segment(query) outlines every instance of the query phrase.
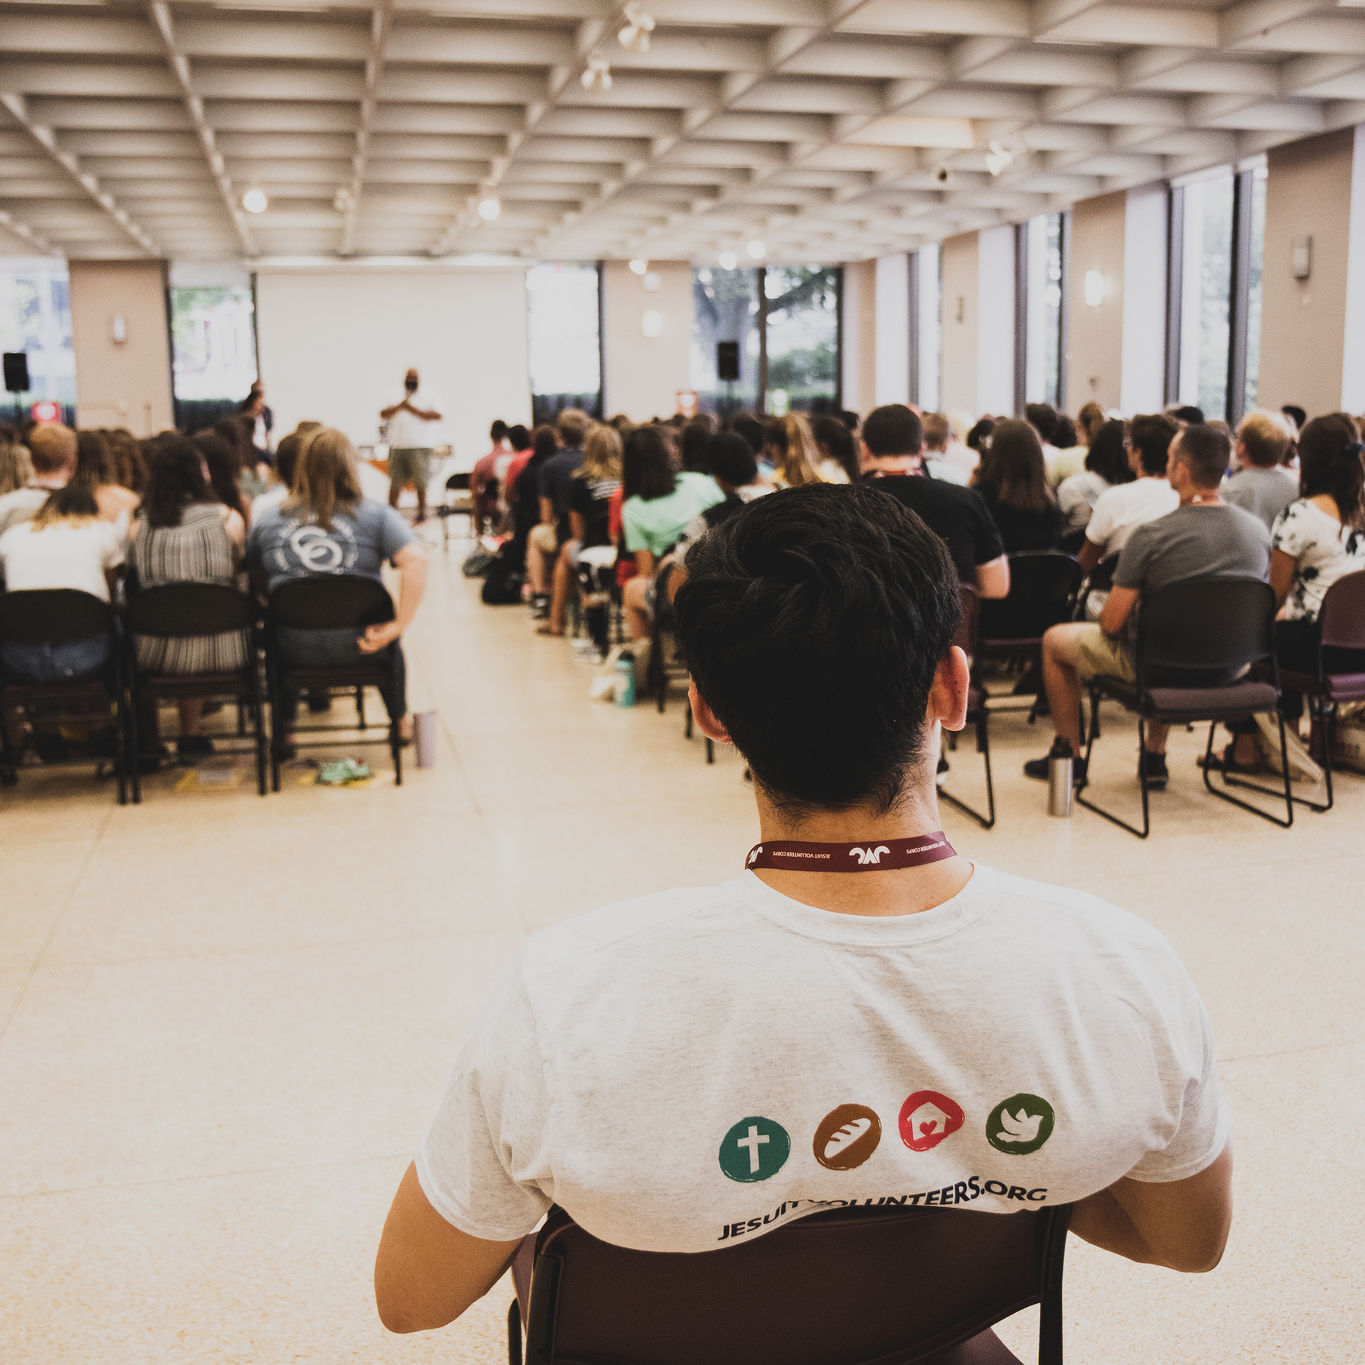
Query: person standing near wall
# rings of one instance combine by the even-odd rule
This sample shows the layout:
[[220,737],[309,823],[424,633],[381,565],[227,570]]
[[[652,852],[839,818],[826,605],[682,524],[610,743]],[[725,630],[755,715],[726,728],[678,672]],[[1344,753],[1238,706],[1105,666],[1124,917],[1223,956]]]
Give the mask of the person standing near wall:
[[404,379],[405,396],[401,401],[380,410],[381,419],[388,424],[389,468],[390,484],[389,505],[396,508],[403,488],[410,482],[415,486],[418,503],[417,525],[425,521],[427,488],[430,478],[433,447],[429,425],[441,421],[442,415],[433,401],[419,394],[420,377],[416,368],[408,368]]

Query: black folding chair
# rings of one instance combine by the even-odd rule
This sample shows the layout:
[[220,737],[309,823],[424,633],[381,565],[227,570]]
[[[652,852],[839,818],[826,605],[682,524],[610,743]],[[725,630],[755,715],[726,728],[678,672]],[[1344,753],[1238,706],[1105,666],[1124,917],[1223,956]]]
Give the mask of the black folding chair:
[[476,504],[471,493],[471,474],[467,472],[451,474],[445,481],[446,500],[435,509],[441,524],[444,552],[448,550],[450,536],[449,529],[449,519],[454,516],[463,516],[467,518],[467,526],[471,536],[478,533]]
[[7,786],[16,781],[20,757],[9,740],[10,723],[25,715],[36,723],[53,725],[87,723],[96,715],[113,719],[114,757],[118,804],[126,804],[130,766],[123,670],[115,614],[108,603],[90,593],[69,589],[10,591],[0,594],[0,643],[35,645],[58,645],[102,638],[109,640],[109,661],[99,676],[90,679],[29,682],[0,675],[0,777]]
[[[251,724],[249,734],[256,760],[258,791],[263,797],[267,791],[267,740],[264,699],[259,656],[258,610],[252,599],[234,587],[222,584],[182,582],[161,585],[135,592],[128,600],[125,620],[130,660],[128,670],[130,685],[129,730],[133,755],[138,755],[139,702],[145,699],[151,706],[163,699],[228,698],[243,706]],[[137,666],[136,643],[138,637],[167,640],[223,635],[240,634],[244,639],[245,659],[241,668],[192,674],[152,673]],[[134,801],[142,798],[137,762],[132,765]]]
[[[1212,794],[1284,828],[1292,826],[1293,809],[1284,722],[1279,706],[1279,679],[1273,650],[1274,594],[1266,581],[1245,577],[1189,579],[1144,596],[1139,605],[1135,683],[1103,676],[1090,680],[1091,721],[1085,756],[1087,778],[1076,791],[1078,803],[1143,839],[1150,834],[1149,789],[1145,766],[1139,766],[1142,820],[1140,829],[1086,798],[1101,698],[1109,697],[1138,715],[1140,753],[1144,751],[1147,723],[1170,725],[1209,722],[1210,728],[1204,763],[1204,784]],[[1286,818],[1282,819],[1215,786],[1211,778],[1216,727],[1273,711],[1279,726]],[[1263,677],[1252,674],[1252,665],[1263,665]]]
[[[1319,803],[1295,794],[1293,800],[1319,813],[1332,809],[1334,802],[1332,755],[1336,717],[1341,703],[1365,701],[1365,671],[1354,661],[1343,660],[1338,650],[1365,651],[1365,570],[1343,576],[1327,590],[1318,620],[1319,630],[1315,669],[1310,673],[1280,668],[1279,681],[1282,690],[1301,693],[1308,703],[1323,766],[1327,800]],[[1269,791],[1265,787],[1226,775],[1226,782],[1254,790]]]
[[1010,592],[1004,599],[985,600],[980,603],[978,631],[979,648],[985,656],[1028,654],[1035,655],[1040,651],[1042,636],[1049,627],[1070,620],[1082,575],[1078,561],[1071,555],[1056,551],[1017,552],[1009,556]]
[[[993,829],[996,819],[989,741],[989,715],[986,692],[981,684],[978,669],[979,639],[979,599],[973,587],[961,583],[962,614],[957,634],[953,643],[965,651],[971,667],[971,675],[966,722],[975,729],[977,751],[983,756],[987,810],[985,816],[941,785],[938,794],[941,799],[978,822],[985,829]],[[946,739],[951,751],[956,752],[956,735],[950,732]]]
[[[389,651],[337,664],[312,665],[284,658],[280,645],[280,630],[344,630],[359,638],[368,626],[395,619],[393,602],[384,585],[371,578],[354,575],[320,575],[282,582],[271,594],[267,608],[265,642],[272,711],[271,775],[273,790],[279,791],[284,742],[284,695],[307,691],[313,695],[354,691],[358,712],[357,725],[312,725],[296,728],[296,737],[368,730],[380,727],[366,724],[364,706],[364,687],[380,688],[390,679]],[[392,756],[396,784],[402,784],[401,739],[397,722],[389,722],[385,739],[352,739],[351,744],[387,744]],[[328,744],[325,738],[312,747]],[[306,747],[296,738],[296,748]]]
[[[918,1365],[954,1365],[959,1361],[1016,1362],[1016,1358],[988,1329],[1020,1309],[1041,1304],[1038,1365],[1062,1365],[1062,1282],[1069,1204],[1004,1215],[950,1208],[841,1208],[814,1214],[747,1242],[701,1254],[637,1252],[603,1243],[577,1226],[563,1210],[554,1209],[538,1235],[526,1317],[527,1365],[629,1362],[633,1365]],[[522,1365],[522,1310],[516,1301],[509,1310],[509,1362]]]

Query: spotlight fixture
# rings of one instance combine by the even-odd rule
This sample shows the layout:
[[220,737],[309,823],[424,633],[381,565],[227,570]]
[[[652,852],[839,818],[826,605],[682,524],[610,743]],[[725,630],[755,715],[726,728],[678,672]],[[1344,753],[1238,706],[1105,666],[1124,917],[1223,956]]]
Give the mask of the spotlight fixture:
[[587,59],[587,64],[580,78],[582,88],[590,93],[605,93],[612,88],[612,77],[607,59],[599,54],[594,54]]
[[490,195],[481,200],[478,205],[478,212],[481,219],[491,223],[499,218],[501,211],[501,203],[497,197]]
[[655,20],[642,9],[638,3],[629,3],[623,13],[626,24],[617,34],[620,45],[631,53],[642,54],[649,50],[651,33],[655,27]]
[[350,211],[354,203],[352,192],[349,187],[343,186],[338,188],[334,196],[333,205],[335,211],[343,214]]
[[730,271],[734,270],[738,263],[738,258],[735,252],[731,251],[724,251],[718,254],[718,263],[723,270]]
[[992,140],[989,144],[985,159],[986,168],[992,177],[997,177],[1013,163],[1014,153],[997,141]]
[[749,242],[746,249],[749,257],[756,260],[762,259],[766,252],[765,244],[760,240],[755,239]]
[[629,261],[629,270],[638,276],[644,276],[648,271],[648,262],[640,258],[634,258]]
[[258,214],[264,213],[268,207],[268,199],[266,193],[257,186],[249,189],[243,194],[241,202],[244,209],[249,213]]

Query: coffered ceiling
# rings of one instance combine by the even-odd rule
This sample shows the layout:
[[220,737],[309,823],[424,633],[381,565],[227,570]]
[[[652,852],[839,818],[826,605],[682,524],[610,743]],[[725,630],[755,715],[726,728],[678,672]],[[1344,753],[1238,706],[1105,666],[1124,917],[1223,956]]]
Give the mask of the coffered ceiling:
[[[616,0],[259,0],[40,3],[0,0],[0,253],[62,252],[71,257],[163,255],[176,259],[508,255],[532,259],[713,258],[760,242],[769,260],[856,260],[1059,207],[1081,198],[1254,155],[1275,144],[1365,120],[1365,7],[1318,0],[644,0],[636,7],[655,22],[646,51],[629,51],[617,38],[630,17]],[[244,213],[241,197],[255,187],[269,199],[264,214]],[[584,73],[606,60],[611,88],[589,88]],[[489,199],[501,209],[493,222],[477,211]]]

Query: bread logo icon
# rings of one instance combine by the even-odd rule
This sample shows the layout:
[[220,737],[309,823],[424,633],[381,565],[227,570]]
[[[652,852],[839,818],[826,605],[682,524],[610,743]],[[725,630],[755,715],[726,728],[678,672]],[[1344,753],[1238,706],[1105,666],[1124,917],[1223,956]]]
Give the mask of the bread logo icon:
[[928,1151],[963,1126],[964,1112],[956,1102],[941,1093],[932,1091],[919,1091],[909,1096],[902,1107],[899,1119],[901,1137],[907,1147],[916,1152]]
[[855,1104],[844,1104],[831,1111],[820,1123],[814,1136],[813,1149],[816,1160],[827,1169],[839,1171],[851,1170],[864,1164],[877,1149],[881,1138],[881,1123],[876,1113],[869,1108]]

